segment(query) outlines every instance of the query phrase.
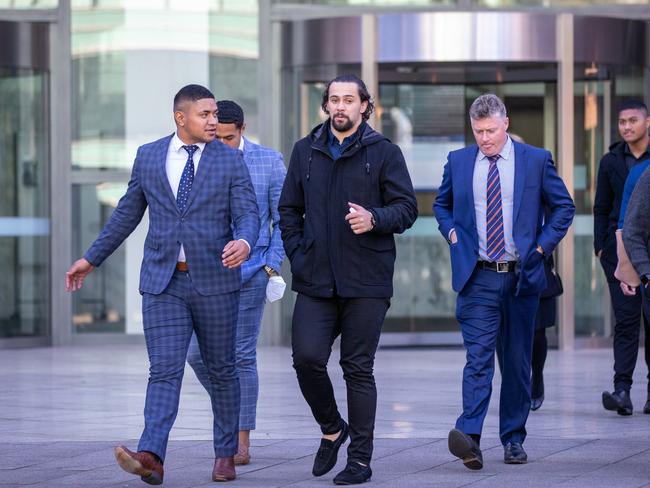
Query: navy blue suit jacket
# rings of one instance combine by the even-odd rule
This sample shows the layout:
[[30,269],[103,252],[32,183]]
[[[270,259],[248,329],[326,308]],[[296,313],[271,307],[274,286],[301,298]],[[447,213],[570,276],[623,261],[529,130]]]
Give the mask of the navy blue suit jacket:
[[123,242],[139,223],[147,207],[149,208],[149,228],[144,247],[144,253],[140,276],[140,293],[159,294],[165,290],[174,272],[182,242],[194,287],[203,295],[221,294],[239,290],[241,286],[241,270],[225,268],[220,261],[223,247],[232,239],[244,239],[253,247],[257,239],[259,230],[258,208],[250,176],[240,151],[232,149],[220,143],[209,143],[204,146],[185,210],[180,213],[166,174],[166,158],[172,135],[142,146],[138,149],[127,190],[100,234],[84,256],[93,266],[98,266]]
[[[563,182],[558,175],[550,153],[546,150],[513,141],[515,154],[514,202],[513,217],[513,239],[519,255],[517,295],[540,293],[546,286],[542,255],[535,250],[539,244],[547,255],[552,253],[571,225],[575,211],[574,203]],[[459,292],[463,289],[475,268],[479,255],[478,239],[473,190],[473,172],[478,150],[478,145],[473,145],[449,153],[438,195],[433,207],[442,235],[448,240],[450,230],[455,229],[458,241],[450,245],[453,290]],[[546,207],[546,221],[543,214]]]

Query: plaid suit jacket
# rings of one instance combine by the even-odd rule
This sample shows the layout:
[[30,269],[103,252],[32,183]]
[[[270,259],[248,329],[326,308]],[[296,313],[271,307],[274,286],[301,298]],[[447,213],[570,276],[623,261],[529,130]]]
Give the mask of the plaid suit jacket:
[[193,284],[199,293],[206,295],[222,294],[238,290],[241,286],[241,270],[227,269],[221,264],[221,255],[225,244],[234,239],[244,239],[251,245],[257,241],[259,226],[258,210],[252,183],[241,153],[217,142],[208,143],[203,150],[186,208],[182,213],[178,209],[166,172],[166,157],[172,135],[142,146],[138,149],[127,190],[100,234],[84,256],[93,266],[98,266],[120,245],[139,223],[147,207],[149,207],[149,228],[144,247],[144,253],[140,275],[140,293],[158,294],[164,291],[173,275],[181,243],[183,244]]
[[242,265],[242,281],[245,283],[266,264],[278,272],[285,257],[279,226],[278,202],[286,174],[286,170],[282,155],[275,150],[255,144],[244,137],[244,160],[248,168],[256,195],[260,218],[259,237],[253,249],[249,260]]

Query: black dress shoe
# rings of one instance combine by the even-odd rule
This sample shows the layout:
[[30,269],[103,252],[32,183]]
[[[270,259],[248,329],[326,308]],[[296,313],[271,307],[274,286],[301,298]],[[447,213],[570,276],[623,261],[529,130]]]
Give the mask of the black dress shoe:
[[527,464],[527,455],[521,443],[517,442],[509,443],[504,446],[504,462],[507,464]]
[[645,404],[643,411],[644,414],[650,414],[650,399],[649,397]]
[[461,459],[466,467],[473,470],[479,470],[483,468],[483,461],[481,449],[477,443],[468,435],[457,429],[452,429],[448,436],[448,447],[450,452],[455,456]]
[[629,393],[626,391],[618,391],[611,393],[606,391],[602,393],[602,401],[603,405],[606,410],[617,411],[618,414],[624,416],[628,416],[633,414],[633,407]]
[[335,465],[337,461],[337,454],[342,444],[347,440],[349,433],[349,429],[348,425],[344,420],[339,436],[336,440],[332,441],[325,439],[321,439],[321,443],[314,461],[312,473],[315,476],[322,476],[331,470]]
[[540,396],[542,397],[536,398],[532,398],[531,401],[531,405],[530,410],[534,411],[538,410],[542,405],[544,401],[544,395]]
[[348,485],[359,484],[370,480],[372,473],[370,466],[365,466],[353,461],[347,463],[345,469],[338,473],[333,480],[334,484],[341,485]]

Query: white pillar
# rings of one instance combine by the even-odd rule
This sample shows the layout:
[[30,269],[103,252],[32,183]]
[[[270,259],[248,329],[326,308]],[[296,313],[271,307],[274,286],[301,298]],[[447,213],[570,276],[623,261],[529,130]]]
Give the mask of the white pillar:
[[[574,181],[573,177],[574,165],[574,42],[573,37],[574,33],[573,14],[563,13],[556,17],[556,43],[558,67],[558,170],[571,195],[574,196]],[[559,246],[558,268],[564,284],[564,292],[559,301],[559,346],[561,350],[573,350],[575,339],[575,314],[574,299],[575,295],[574,264],[574,234],[572,226]]]
[[[362,15],[361,37],[362,41],[361,76],[375,102],[375,108],[380,110],[378,74],[378,62],[377,64],[378,47],[377,19],[375,15],[369,14]],[[381,131],[381,119],[375,111],[367,122],[377,131]]]
[[[164,37],[152,37],[145,41],[134,38],[133,45],[137,49],[129,49],[131,42],[129,36],[137,36],[145,17],[142,6],[126,7],[124,31],[126,100],[125,107],[125,135],[128,157],[134,158],[139,145],[156,140],[174,131],[173,112],[173,97],[182,86],[193,83],[203,85],[213,90],[218,100],[220,87],[209,87],[209,57],[207,53],[209,45],[209,4],[204,0],[192,2],[191,12],[187,13],[188,4],[175,0],[168,5],[150,6],[155,10],[163,10],[166,21],[173,25],[175,16],[191,15],[193,36],[189,37],[183,29],[171,28]],[[139,274],[144,242],[148,228],[148,213],[144,214],[142,222],[125,242],[125,278],[126,308],[125,317],[127,334],[142,334],[141,296],[139,292]]]

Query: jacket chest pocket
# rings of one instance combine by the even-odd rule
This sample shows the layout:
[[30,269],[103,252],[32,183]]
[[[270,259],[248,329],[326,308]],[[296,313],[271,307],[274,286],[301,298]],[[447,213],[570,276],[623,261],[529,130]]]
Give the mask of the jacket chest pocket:
[[373,187],[377,186],[376,179],[377,179],[376,170],[369,162],[363,161],[361,162],[351,162],[343,173],[344,183],[346,190],[346,198],[351,202],[357,203],[363,206],[370,206],[372,203]]

